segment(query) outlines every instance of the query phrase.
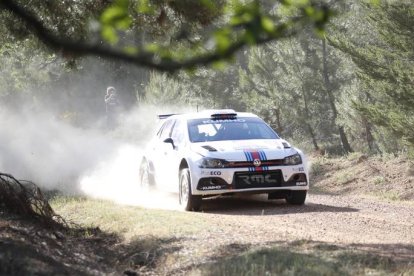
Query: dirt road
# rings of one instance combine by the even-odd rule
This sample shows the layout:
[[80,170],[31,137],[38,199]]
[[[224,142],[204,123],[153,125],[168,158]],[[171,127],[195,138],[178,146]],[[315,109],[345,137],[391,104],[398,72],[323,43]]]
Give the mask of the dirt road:
[[304,206],[298,206],[286,205],[283,200],[279,201],[268,201],[263,197],[258,196],[251,198],[225,198],[206,201],[203,215],[210,220],[216,220],[219,231],[225,231],[224,236],[231,236],[236,240],[248,239],[256,242],[283,239],[311,239],[328,242],[359,243],[414,243],[414,205],[391,202],[382,202],[372,198],[361,198],[344,196],[318,195],[310,194]]
[[206,201],[204,205],[204,212],[197,214],[208,221],[211,227],[194,235],[181,238],[178,244],[182,249],[175,254],[180,257],[173,262],[176,270],[196,265],[210,259],[231,256],[233,247],[236,255],[240,251],[245,252],[247,248],[271,246],[277,244],[288,244],[292,242],[303,240],[344,247],[352,247],[392,258],[414,259],[414,204],[395,202],[386,202],[373,198],[363,198],[359,197],[310,194],[304,206],[298,206],[286,205],[284,201],[268,201],[264,196],[257,196],[250,198],[219,198]]

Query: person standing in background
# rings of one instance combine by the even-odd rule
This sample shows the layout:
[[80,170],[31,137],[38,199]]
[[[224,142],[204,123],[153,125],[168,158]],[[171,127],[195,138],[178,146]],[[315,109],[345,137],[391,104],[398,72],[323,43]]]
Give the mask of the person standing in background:
[[119,101],[117,95],[116,89],[111,86],[107,88],[107,89],[105,97],[106,111],[107,125],[109,129],[113,129],[115,127],[117,119],[117,115],[119,107]]

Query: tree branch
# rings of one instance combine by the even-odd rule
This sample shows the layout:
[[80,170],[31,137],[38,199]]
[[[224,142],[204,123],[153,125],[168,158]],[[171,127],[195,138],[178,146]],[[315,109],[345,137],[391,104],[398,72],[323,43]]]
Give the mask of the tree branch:
[[[63,51],[71,54],[75,56],[81,56],[92,55],[110,59],[114,59],[140,66],[161,71],[171,72],[183,69],[192,69],[196,67],[209,65],[215,62],[228,59],[236,52],[245,46],[248,42],[240,38],[233,41],[229,47],[222,51],[215,50],[198,55],[182,60],[161,57],[155,53],[143,50],[140,51],[136,54],[131,54],[124,51],[99,44],[91,44],[83,40],[75,40],[70,38],[57,35],[45,26],[40,19],[12,0],[1,0],[1,6],[22,20],[32,31],[38,39],[50,48],[56,51]],[[297,29],[304,25],[309,20],[305,16],[292,19],[289,23],[282,23],[277,26],[274,32],[256,38],[254,44],[263,44],[275,40],[288,37],[294,35]],[[241,27],[237,26],[238,30]],[[245,30],[248,27],[244,26]]]

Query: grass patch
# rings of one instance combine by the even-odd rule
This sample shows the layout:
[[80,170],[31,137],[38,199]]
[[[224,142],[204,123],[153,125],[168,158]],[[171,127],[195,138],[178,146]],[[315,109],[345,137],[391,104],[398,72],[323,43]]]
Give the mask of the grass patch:
[[358,161],[363,155],[364,157],[364,154],[360,152],[351,152],[353,153],[349,153],[346,158],[347,160],[352,161]]
[[386,179],[382,176],[375,176],[373,179],[373,183],[376,185],[382,185],[386,183]]
[[388,257],[379,256],[371,253],[359,252],[340,252],[336,257],[336,259],[340,260],[343,267],[348,270],[353,271],[360,274],[386,274],[398,271],[397,270],[397,265],[395,261]]
[[337,184],[342,185],[347,184],[355,180],[355,177],[353,173],[346,171],[341,171],[336,174],[335,173],[334,179]]
[[240,255],[203,265],[194,270],[195,274],[206,275],[240,275],[244,276],[263,275],[368,275],[413,275],[414,271],[413,265],[411,261],[407,259],[397,261],[379,254],[369,253],[353,249],[345,248],[334,245],[321,243],[316,244],[310,240],[309,243],[303,242],[291,243],[289,247],[283,246],[279,246],[248,251]]
[[202,214],[167,210],[163,210],[147,209],[139,207],[119,205],[109,201],[92,199],[80,197],[60,197],[52,198],[50,202],[54,210],[65,218],[73,222],[89,227],[98,227],[107,232],[115,233],[119,234],[128,240],[140,236],[150,235],[162,238],[176,236],[190,235],[202,230],[208,228],[208,221],[202,218]]
[[324,163],[323,159],[319,158],[314,160],[313,160],[310,167],[310,173],[311,177],[315,177],[320,176],[324,174]]
[[220,262],[208,266],[201,270],[202,275],[247,275],[251,276],[260,275],[316,275],[339,274],[343,274],[345,273],[333,264],[310,254],[296,253],[288,250],[276,248],[264,249],[248,253]]
[[396,201],[400,201],[401,200],[401,196],[400,195],[397,191],[390,190],[384,191],[385,190],[380,190],[372,193],[374,196],[384,200]]

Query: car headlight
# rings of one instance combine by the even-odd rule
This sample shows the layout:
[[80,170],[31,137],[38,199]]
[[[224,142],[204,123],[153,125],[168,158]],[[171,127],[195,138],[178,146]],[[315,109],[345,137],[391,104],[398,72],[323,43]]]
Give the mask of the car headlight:
[[228,164],[228,162],[227,161],[223,159],[209,158],[202,158],[200,164],[200,168],[225,168]]
[[300,155],[301,154],[296,153],[296,154],[289,156],[285,158],[284,157],[283,164],[286,165],[295,165],[302,164],[302,159]]

